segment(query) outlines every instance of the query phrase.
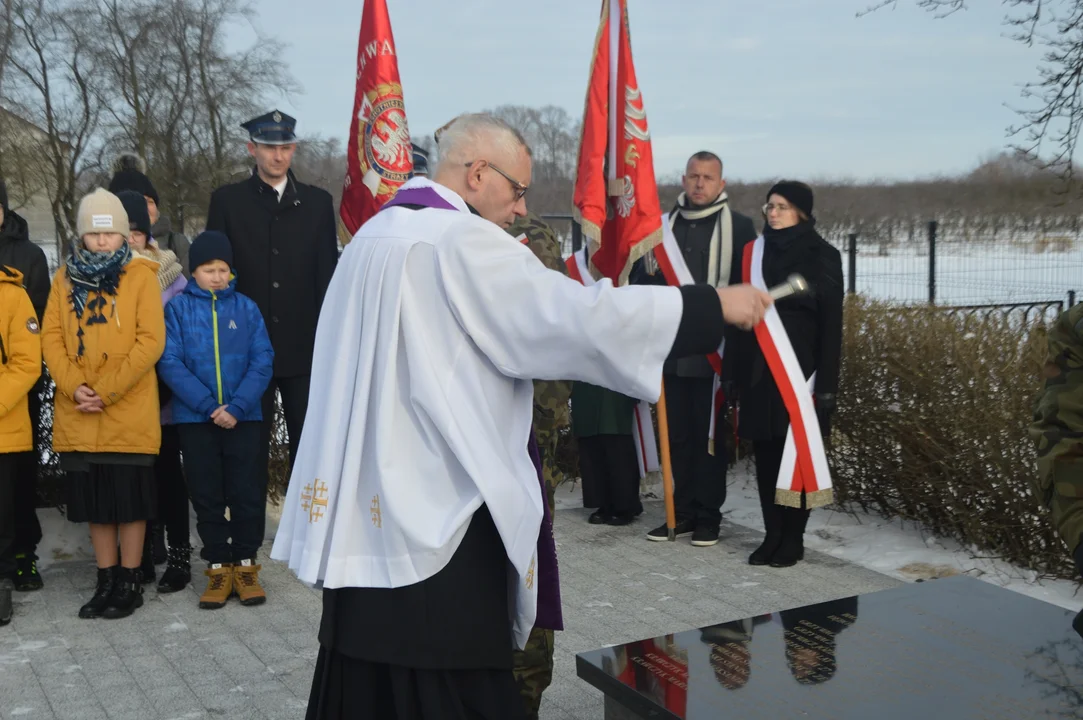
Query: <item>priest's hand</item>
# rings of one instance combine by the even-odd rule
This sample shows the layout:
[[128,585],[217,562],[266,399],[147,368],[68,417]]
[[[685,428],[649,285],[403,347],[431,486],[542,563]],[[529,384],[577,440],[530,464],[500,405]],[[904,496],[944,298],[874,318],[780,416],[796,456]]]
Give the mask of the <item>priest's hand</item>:
[[745,330],[750,330],[761,322],[768,308],[773,304],[773,300],[769,294],[750,285],[737,285],[717,289],[725,322]]

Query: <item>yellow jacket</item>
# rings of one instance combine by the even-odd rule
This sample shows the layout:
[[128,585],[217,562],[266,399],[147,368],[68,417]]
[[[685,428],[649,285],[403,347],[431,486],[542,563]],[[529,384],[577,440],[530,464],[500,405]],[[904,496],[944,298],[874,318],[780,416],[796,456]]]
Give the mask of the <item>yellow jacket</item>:
[[33,450],[33,444],[28,405],[28,395],[41,373],[41,354],[40,329],[35,310],[22,284],[22,274],[16,270],[0,265],[0,453],[12,453]]
[[[110,306],[103,310],[108,322],[82,326],[84,350],[82,357],[78,355],[80,321],[76,318],[70,299],[71,286],[63,267],[55,274],[43,322],[42,350],[48,369],[56,385],[53,426],[53,450],[59,452],[158,454],[161,437],[157,380],[154,368],[165,347],[165,325],[156,262],[134,256],[121,275],[115,298],[106,296]],[[106,406],[101,413],[84,413],[77,410],[73,393],[84,384],[96,392]],[[83,322],[90,317],[89,311],[84,314]]]

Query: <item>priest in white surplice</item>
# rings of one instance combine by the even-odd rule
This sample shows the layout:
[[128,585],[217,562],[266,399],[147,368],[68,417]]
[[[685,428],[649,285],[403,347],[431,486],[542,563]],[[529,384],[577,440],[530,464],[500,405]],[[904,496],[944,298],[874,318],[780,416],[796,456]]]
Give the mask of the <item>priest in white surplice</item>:
[[519,133],[488,115],[465,115],[443,130],[434,179],[414,178],[357,233],[344,252],[328,290],[317,330],[309,410],[271,558],[286,561],[302,581],[323,586],[324,605],[318,658],[307,717],[393,720],[514,719],[524,712],[510,671],[513,646],[521,647],[533,626],[561,629],[554,547],[541,484],[531,454],[532,379],[580,380],[654,402],[659,394],[663,362],[670,356],[702,355],[719,347],[725,321],[748,328],[760,321],[771,299],[746,285],[718,290],[708,286],[614,288],[607,280],[587,287],[548,269],[502,229],[524,213],[532,163],[529,150]]

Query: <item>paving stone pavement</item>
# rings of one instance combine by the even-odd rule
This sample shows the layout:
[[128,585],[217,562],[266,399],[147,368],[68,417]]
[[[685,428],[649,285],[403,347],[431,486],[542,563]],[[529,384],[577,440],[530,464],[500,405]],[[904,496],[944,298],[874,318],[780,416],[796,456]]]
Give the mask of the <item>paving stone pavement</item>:
[[[202,611],[196,605],[203,578],[181,593],[161,596],[149,585],[144,607],[128,620],[79,620],[76,610],[92,593],[96,573],[91,563],[57,564],[44,573],[46,588],[38,593],[16,594],[15,621],[0,630],[0,718],[7,720],[147,720],[190,720],[227,716],[232,720],[303,718],[316,654],[320,595],[297,581],[282,564],[266,561],[261,575],[270,598],[266,605],[248,609],[233,601],[221,611]],[[663,520],[662,504],[652,501],[636,524],[620,528],[588,525],[586,509],[565,509],[555,515],[566,630],[557,634],[554,682],[543,696],[542,720],[599,719],[604,715],[602,695],[575,676],[576,652],[895,586],[899,581],[821,554],[808,552],[806,562],[789,569],[752,568],[745,561],[762,536],[758,532],[724,522],[721,542],[713,548],[692,548],[685,537],[674,544],[647,542],[643,533]]]

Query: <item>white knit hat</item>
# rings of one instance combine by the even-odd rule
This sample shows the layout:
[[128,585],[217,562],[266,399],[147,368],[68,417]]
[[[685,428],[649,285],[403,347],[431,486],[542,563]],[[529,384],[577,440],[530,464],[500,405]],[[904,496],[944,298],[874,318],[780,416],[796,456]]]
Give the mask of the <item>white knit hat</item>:
[[117,233],[123,235],[127,240],[130,230],[128,217],[120,198],[103,188],[99,188],[82,199],[79,206],[77,220],[77,231],[80,237],[93,233]]

